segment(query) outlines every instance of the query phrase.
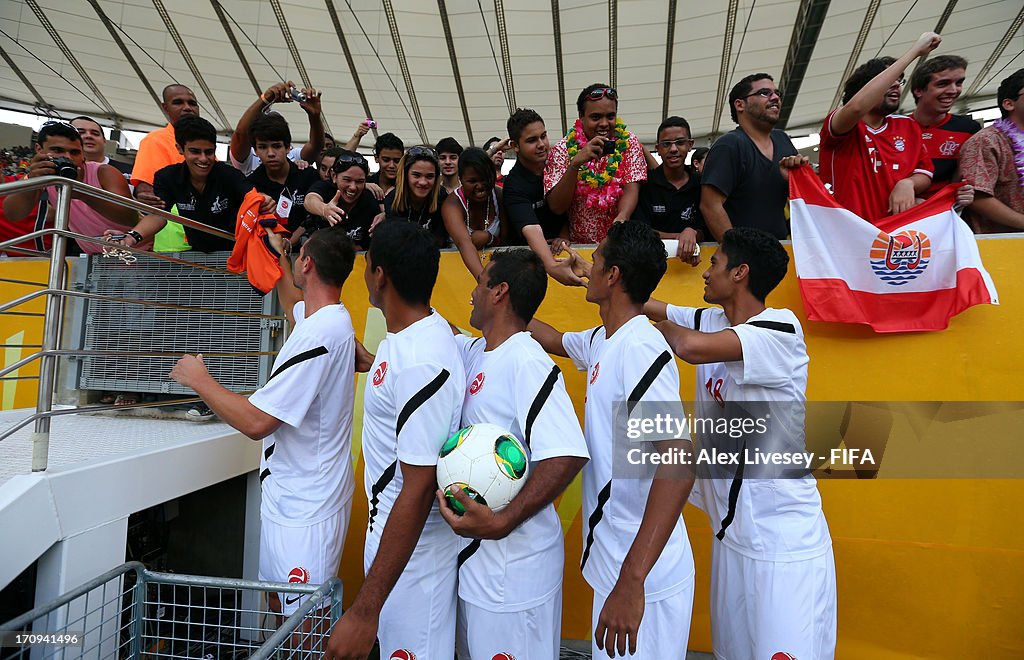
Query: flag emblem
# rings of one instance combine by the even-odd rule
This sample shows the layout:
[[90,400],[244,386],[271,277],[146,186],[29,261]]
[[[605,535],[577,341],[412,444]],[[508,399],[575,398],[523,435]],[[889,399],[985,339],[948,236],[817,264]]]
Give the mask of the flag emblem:
[[870,249],[870,262],[872,270],[880,280],[892,286],[901,286],[915,279],[923,273],[929,264],[931,255],[931,242],[926,234],[912,229],[890,235],[884,232],[879,232]]

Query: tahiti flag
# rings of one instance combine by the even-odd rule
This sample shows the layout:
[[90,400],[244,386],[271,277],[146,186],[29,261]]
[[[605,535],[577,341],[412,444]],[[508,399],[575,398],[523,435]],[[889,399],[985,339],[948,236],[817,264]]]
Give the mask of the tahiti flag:
[[998,304],[996,289],[980,258],[976,240],[968,226],[953,209],[957,186],[947,186],[927,201],[897,215],[886,217],[873,224],[838,204],[809,166],[792,170],[789,177],[793,250],[800,289],[808,320],[868,324],[877,332],[929,331],[946,329],[950,318],[976,304]]

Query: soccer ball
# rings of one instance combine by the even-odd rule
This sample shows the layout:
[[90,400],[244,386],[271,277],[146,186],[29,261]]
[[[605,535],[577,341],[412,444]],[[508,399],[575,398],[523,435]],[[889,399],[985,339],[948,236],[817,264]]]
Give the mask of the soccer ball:
[[448,439],[441,448],[437,465],[437,480],[450,507],[461,516],[466,510],[451,492],[457,487],[461,487],[470,498],[497,511],[505,507],[521,489],[525,482],[529,468],[528,454],[522,443],[507,431],[494,424],[482,423],[463,428]]

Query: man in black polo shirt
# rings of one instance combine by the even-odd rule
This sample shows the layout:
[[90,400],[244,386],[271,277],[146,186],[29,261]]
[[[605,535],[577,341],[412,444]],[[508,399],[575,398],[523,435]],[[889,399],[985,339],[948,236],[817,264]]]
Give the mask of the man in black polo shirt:
[[260,115],[251,125],[250,130],[255,152],[262,163],[246,178],[256,190],[273,198],[276,202],[276,211],[282,222],[292,233],[307,220],[308,214],[303,205],[305,195],[312,185],[321,179],[314,168],[300,169],[287,157],[291,147],[291,135],[287,121],[279,113]]
[[548,241],[568,235],[567,214],[555,214],[548,205],[543,188],[543,175],[545,163],[550,149],[548,137],[543,119],[533,109],[517,109],[508,120],[507,127],[510,144],[517,154],[516,164],[505,178],[503,193],[504,217],[511,227],[511,242],[517,244],[526,243],[541,258],[548,274],[561,284],[581,286],[585,283],[571,271],[571,259],[555,259]]
[[688,122],[681,117],[673,116],[664,120],[658,129],[656,149],[662,161],[661,165],[649,173],[646,181],[641,183],[638,205],[631,219],[646,223],[657,231],[662,239],[678,240],[677,257],[695,267],[700,261],[699,254],[694,256],[695,246],[704,239],[705,229],[700,209],[700,176],[685,165],[686,156],[693,143]]
[[[163,201],[167,209],[176,208],[179,215],[234,234],[238,211],[247,193],[253,190],[253,186],[239,171],[227,164],[216,160],[216,130],[208,121],[197,116],[187,115],[178,120],[174,127],[175,140],[179,151],[183,154],[184,162],[158,169],[154,177],[154,194]],[[192,249],[204,252],[232,250],[234,241],[216,237],[185,226],[186,237]],[[145,240],[151,237],[165,225],[165,219],[148,214],[138,222],[136,230]],[[277,201],[264,194],[260,211],[266,213],[274,211]],[[129,236],[124,239],[130,247],[134,237]]]

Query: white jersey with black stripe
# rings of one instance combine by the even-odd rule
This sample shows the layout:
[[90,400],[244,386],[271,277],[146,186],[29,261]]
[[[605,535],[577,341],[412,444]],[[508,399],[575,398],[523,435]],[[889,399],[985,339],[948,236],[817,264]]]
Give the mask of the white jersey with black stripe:
[[[430,315],[395,333],[388,333],[379,346],[365,384],[362,447],[365,462],[364,483],[369,509],[367,535],[380,535],[402,486],[401,463],[418,466],[435,466],[442,444],[460,428],[463,392],[465,381],[463,365],[449,323],[433,309]],[[423,535],[454,534],[441,517],[435,502],[424,526]]]
[[[456,336],[466,369],[463,426],[479,423],[491,423],[508,430],[526,445],[531,463],[564,456],[588,457],[586,442],[559,369],[528,332],[519,332],[487,352],[485,338]],[[502,539],[471,542],[460,554],[459,593],[462,599],[488,611],[522,611],[546,602],[561,586],[564,557],[562,528],[553,505],[549,504]]]
[[[581,563],[584,577],[595,591],[605,596],[610,593],[618,578],[621,565],[635,538],[644,515],[652,480],[639,478],[613,478],[613,460],[616,449],[624,449],[625,428],[615,429],[614,417],[615,405],[630,401],[658,403],[658,411],[682,420],[685,416],[680,398],[678,369],[666,340],[651,324],[646,316],[638,315],[624,324],[608,339],[603,326],[580,332],[564,333],[563,346],[577,367],[588,372],[584,427],[585,437],[591,458],[583,471],[584,548]],[[662,553],[645,581],[645,597],[649,603],[671,596],[687,587],[693,575],[693,556],[681,515]],[[682,435],[667,435],[663,439],[690,439],[685,428]],[[656,439],[648,434],[646,440]]]
[[276,431],[264,439],[260,473],[262,488],[261,516],[283,526],[306,526],[332,517],[350,501],[354,490],[351,450],[354,392],[354,331],[349,313],[342,304],[324,306],[306,318],[304,303],[299,301],[292,310],[296,324],[274,362],[271,376],[265,386],[250,396],[249,403],[282,422]]
[[[809,360],[800,321],[790,310],[767,308],[744,323],[732,326],[721,308],[696,308],[667,305],[667,318],[678,325],[708,333],[730,330],[737,335],[742,346],[743,360],[734,362],[697,365],[696,397],[698,417],[708,419],[718,417],[730,402],[763,403],[764,407],[748,406],[749,411],[762,409],[772,416],[768,437],[757,439],[757,443],[786,451],[805,451],[804,421]],[[811,476],[771,479],[750,478],[736,472],[736,466],[712,466],[710,478],[699,478],[690,499],[708,513],[713,533],[726,545],[747,557],[768,561],[795,561],[820,556],[832,546],[815,479]]]

